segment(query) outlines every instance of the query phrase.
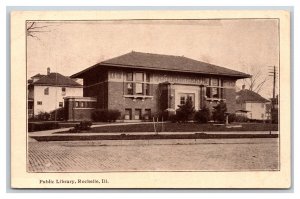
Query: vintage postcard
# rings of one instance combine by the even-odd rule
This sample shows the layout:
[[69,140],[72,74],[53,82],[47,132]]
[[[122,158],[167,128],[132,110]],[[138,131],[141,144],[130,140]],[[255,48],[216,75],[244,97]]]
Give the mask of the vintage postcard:
[[16,11],[11,14],[11,188],[289,188],[291,184],[290,71],[290,12],[281,10],[249,11],[210,11]]

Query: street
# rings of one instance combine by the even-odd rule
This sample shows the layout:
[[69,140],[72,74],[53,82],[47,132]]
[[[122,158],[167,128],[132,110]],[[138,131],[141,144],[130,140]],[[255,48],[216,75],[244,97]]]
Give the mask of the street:
[[69,141],[47,142],[38,142],[31,139],[28,143],[28,172],[96,172],[119,171],[237,171],[260,170],[279,170],[279,145],[278,138],[255,138],[253,139],[208,139],[186,140],[182,139],[166,140],[108,140],[86,141]]

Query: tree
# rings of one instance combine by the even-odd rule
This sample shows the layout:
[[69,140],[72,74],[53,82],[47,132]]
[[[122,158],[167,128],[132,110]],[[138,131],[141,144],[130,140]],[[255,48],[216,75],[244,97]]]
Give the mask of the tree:
[[180,105],[179,104],[179,109],[176,110],[176,116],[178,121],[186,122],[187,121],[191,119],[192,119],[193,115],[195,111],[193,104],[193,102],[191,98],[187,98],[186,102],[184,103],[186,104]]
[[194,117],[194,120],[200,123],[206,123],[210,120],[211,116],[211,112],[209,108],[210,107],[204,106],[201,110],[197,111]]
[[49,27],[49,25],[37,25],[37,23],[35,22],[27,22],[26,33],[27,36],[40,40],[39,37],[35,34],[42,32],[50,32],[49,30],[45,30],[45,28]]
[[215,111],[213,113],[213,118],[215,121],[224,122],[225,120],[225,113],[227,112],[227,108],[226,104],[222,99],[218,105],[214,107],[215,109]]
[[248,78],[243,80],[245,86],[246,85],[249,89],[249,90],[254,92],[259,93],[262,89],[264,85],[267,81],[268,80],[267,75],[263,75],[261,70],[254,69],[252,73],[252,77]]

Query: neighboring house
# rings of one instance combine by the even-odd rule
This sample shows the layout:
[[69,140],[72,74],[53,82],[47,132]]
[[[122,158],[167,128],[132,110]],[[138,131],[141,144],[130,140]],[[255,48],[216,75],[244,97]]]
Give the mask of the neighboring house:
[[264,98],[257,93],[246,89],[244,84],[241,90],[236,93],[236,100],[237,106],[236,113],[242,115],[243,115],[253,120],[269,120],[270,118],[270,114],[268,110],[270,102],[270,101]]
[[71,96],[83,96],[83,90],[82,85],[74,81],[70,78],[62,75],[58,73],[50,73],[50,67],[47,70],[47,75],[38,74],[32,77],[28,82],[28,113],[29,117],[33,117],[41,112],[50,112],[56,109],[64,106],[64,97]]
[[225,101],[229,112],[235,112],[235,84],[237,79],[247,78],[251,75],[195,60],[181,56],[176,56],[155,54],[136,52],[131,52],[124,55],[101,62],[71,76],[73,78],[82,78],[84,83],[83,97],[94,97],[96,100],[96,108],[107,109],[118,109],[121,113],[121,119],[130,120],[140,120],[165,110],[174,111],[178,108],[178,105],[184,104],[188,98],[192,99],[195,109],[199,110],[207,103],[214,105],[223,100]]

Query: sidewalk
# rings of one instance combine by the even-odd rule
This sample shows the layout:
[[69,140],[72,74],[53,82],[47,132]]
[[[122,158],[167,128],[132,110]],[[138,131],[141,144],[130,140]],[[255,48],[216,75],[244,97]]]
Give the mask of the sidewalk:
[[[41,131],[29,132],[28,133],[29,136],[49,136],[53,135],[53,134],[58,132],[69,131],[69,130],[74,127],[70,127],[66,128],[62,128],[50,130]],[[100,124],[96,124],[91,126],[91,128],[97,127],[114,126],[120,126],[136,124],[150,123],[148,122],[137,122],[135,123],[114,123]],[[75,134],[79,134],[81,133],[77,133]],[[82,134],[86,134],[88,133],[84,133]],[[98,134],[100,133],[95,133]],[[57,135],[59,134],[54,134]],[[73,134],[74,136],[74,133]]]

